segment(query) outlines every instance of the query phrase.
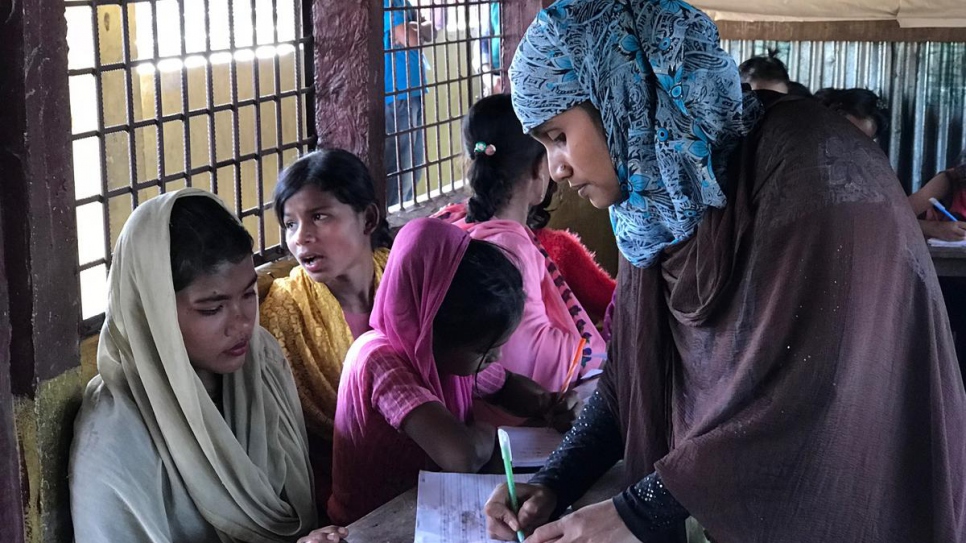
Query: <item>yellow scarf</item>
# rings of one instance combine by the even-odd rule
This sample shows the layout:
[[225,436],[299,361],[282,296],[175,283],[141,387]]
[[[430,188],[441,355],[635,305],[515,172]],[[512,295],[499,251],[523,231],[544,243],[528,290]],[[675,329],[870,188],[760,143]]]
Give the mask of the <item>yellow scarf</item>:
[[[354,339],[339,302],[325,285],[312,280],[301,266],[296,266],[288,277],[275,280],[268,294],[260,307],[261,323],[279,342],[292,367],[309,433],[331,442],[339,382],[345,356]],[[389,253],[388,249],[381,248],[374,251],[374,289],[379,287]]]

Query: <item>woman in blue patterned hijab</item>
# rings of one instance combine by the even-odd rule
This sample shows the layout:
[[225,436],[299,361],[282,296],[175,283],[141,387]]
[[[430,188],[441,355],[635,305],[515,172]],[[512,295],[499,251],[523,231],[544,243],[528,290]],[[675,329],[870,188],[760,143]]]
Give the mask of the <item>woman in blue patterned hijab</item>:
[[[528,483],[516,485],[516,503],[503,484],[485,505],[489,535],[508,541],[530,532],[526,543],[684,543],[686,518],[693,515],[718,543],[843,541],[869,543],[966,541],[966,393],[930,255],[895,174],[881,149],[847,120],[813,100],[765,91],[743,94],[736,65],[718,46],[717,29],[703,13],[677,0],[560,0],[537,16],[520,45],[510,70],[513,104],[525,129],[546,147],[551,175],[600,208],[609,208],[622,255],[608,361],[596,389],[561,445]],[[620,460],[625,489],[614,497],[554,520]]]
[[[637,267],[649,267],[665,247],[689,239],[708,207],[723,207],[727,202],[721,186],[725,156],[756,122],[762,109],[752,94],[742,93],[738,70],[732,58],[719,47],[717,28],[705,14],[678,0],[560,0],[541,12],[526,33],[510,68],[514,107],[525,128],[549,147],[551,171],[557,181],[567,179],[574,188],[591,185],[583,192],[596,207],[609,207],[615,236],[622,254]],[[572,140],[574,134],[548,123],[587,101],[599,112],[614,175],[598,171],[585,180],[569,171],[578,165],[568,158],[559,136]],[[588,124],[570,124],[571,132],[585,132]],[[602,185],[605,193],[592,197],[594,185]],[[575,112],[563,121],[578,117]]]

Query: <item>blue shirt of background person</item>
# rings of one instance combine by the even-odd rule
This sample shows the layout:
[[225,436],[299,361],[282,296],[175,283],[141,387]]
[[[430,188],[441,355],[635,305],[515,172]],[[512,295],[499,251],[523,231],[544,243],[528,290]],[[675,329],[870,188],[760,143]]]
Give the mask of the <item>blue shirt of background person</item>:
[[[404,46],[396,41],[393,37],[393,28],[412,22],[419,22],[419,17],[408,0],[384,0],[384,37],[385,63],[385,91],[387,104],[393,101],[398,97],[420,96],[426,93],[426,89],[422,88],[426,82],[425,72],[422,53],[416,49],[403,50]],[[408,93],[395,94],[408,89],[414,89]],[[398,49],[389,53],[393,49]],[[389,8],[398,8],[393,10]]]
[[493,70],[499,70],[501,67],[501,47],[500,6],[499,2],[493,2],[489,4],[489,18],[480,20],[481,32],[481,43],[482,63],[489,66]]

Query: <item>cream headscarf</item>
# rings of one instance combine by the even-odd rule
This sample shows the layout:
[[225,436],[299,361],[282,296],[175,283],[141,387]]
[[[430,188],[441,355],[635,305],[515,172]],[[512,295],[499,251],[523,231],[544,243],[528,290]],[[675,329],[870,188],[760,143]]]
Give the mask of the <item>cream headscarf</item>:
[[173,484],[182,484],[201,514],[217,531],[223,541],[268,542],[293,541],[316,526],[316,515],[303,419],[293,378],[275,340],[261,327],[254,332],[245,366],[223,379],[223,416],[207,393],[189,361],[179,328],[170,261],[169,220],[176,198],[188,196],[214,196],[202,190],[186,189],[154,198],[138,207],[121,231],[110,272],[108,309],[98,348],[98,369],[105,385],[116,395],[130,392]]

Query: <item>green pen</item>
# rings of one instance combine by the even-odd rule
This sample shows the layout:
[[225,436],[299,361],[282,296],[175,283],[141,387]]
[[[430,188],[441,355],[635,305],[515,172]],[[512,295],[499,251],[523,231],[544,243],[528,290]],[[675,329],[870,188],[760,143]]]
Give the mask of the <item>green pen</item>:
[[[504,429],[498,429],[498,437],[507,479],[508,490],[512,508],[516,515],[519,511],[519,506],[515,488],[512,465],[512,457],[509,436]],[[520,543],[524,542],[525,536],[522,530],[517,530],[517,538]]]

